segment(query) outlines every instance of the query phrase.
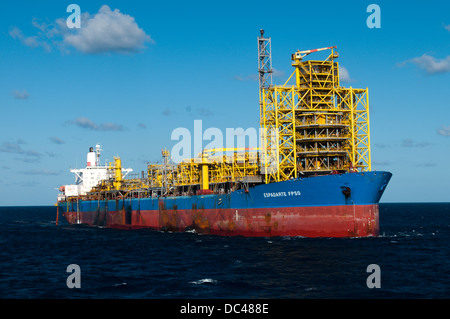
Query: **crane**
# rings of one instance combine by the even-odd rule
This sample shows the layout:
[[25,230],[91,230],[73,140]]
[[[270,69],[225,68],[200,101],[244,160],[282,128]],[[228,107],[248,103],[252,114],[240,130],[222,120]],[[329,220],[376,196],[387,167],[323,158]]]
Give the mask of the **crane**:
[[302,51],[298,50],[293,54],[292,55],[292,60],[297,60],[301,61],[303,58],[311,53],[315,52],[322,51],[330,49],[335,49],[338,47],[334,46],[330,46],[332,47],[319,48],[319,49],[306,50]]

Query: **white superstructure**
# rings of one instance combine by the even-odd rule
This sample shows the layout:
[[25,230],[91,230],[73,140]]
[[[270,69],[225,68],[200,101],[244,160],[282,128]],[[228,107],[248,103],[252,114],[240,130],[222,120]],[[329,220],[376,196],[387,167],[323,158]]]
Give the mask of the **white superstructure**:
[[[87,155],[87,164],[85,169],[71,169],[70,171],[75,174],[75,184],[67,185],[60,187],[62,194],[58,195],[58,199],[64,199],[64,197],[75,196],[80,196],[84,195],[88,192],[102,180],[107,180],[114,177],[115,171],[113,167],[109,166],[100,166],[100,160],[101,146],[97,143],[95,150],[91,146]],[[122,169],[122,176],[124,177],[133,170],[130,168]]]

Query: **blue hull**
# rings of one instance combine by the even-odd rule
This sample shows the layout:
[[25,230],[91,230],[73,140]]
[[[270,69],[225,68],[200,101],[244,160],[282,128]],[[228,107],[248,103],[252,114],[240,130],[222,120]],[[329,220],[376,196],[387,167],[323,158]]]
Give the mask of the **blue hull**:
[[[307,177],[282,182],[258,185],[247,190],[241,189],[228,194],[217,194],[147,198],[128,198],[117,200],[108,200],[59,202],[59,206],[69,222],[123,228],[147,228],[180,231],[193,228],[199,232],[232,235],[261,236],[284,235],[317,236],[333,236],[331,237],[377,235],[379,231],[378,220],[378,203],[392,175],[388,172],[365,172]],[[364,230],[354,229],[364,227]]]

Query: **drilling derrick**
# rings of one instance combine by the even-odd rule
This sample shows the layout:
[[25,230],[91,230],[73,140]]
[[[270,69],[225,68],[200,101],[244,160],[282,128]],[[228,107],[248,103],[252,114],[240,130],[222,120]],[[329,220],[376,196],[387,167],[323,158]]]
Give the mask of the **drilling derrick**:
[[[268,87],[260,87],[261,116],[260,121],[263,128],[263,163],[266,183],[276,182],[307,175],[338,173],[358,171],[370,171],[371,167],[370,154],[370,143],[368,89],[345,88],[340,86],[336,47],[325,48],[295,52],[291,57],[292,65],[295,69],[284,85],[276,85]],[[314,52],[332,50],[329,55],[324,61],[314,60],[303,60],[306,56]],[[294,78],[295,84],[288,85]]]

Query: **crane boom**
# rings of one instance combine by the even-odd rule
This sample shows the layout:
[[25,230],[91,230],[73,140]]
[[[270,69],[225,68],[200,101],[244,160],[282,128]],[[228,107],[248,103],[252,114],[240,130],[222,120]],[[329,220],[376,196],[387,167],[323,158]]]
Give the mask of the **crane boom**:
[[330,46],[332,47],[328,47],[322,48],[309,50],[299,51],[299,50],[295,52],[292,56],[292,60],[297,59],[301,60],[304,57],[310,54],[310,53],[327,50],[330,49],[334,49],[338,47],[334,46]]
[[309,54],[314,52],[326,50],[330,49],[337,48],[336,46],[334,46],[330,47],[322,48],[310,50],[300,51],[296,51],[301,54],[304,53]]

